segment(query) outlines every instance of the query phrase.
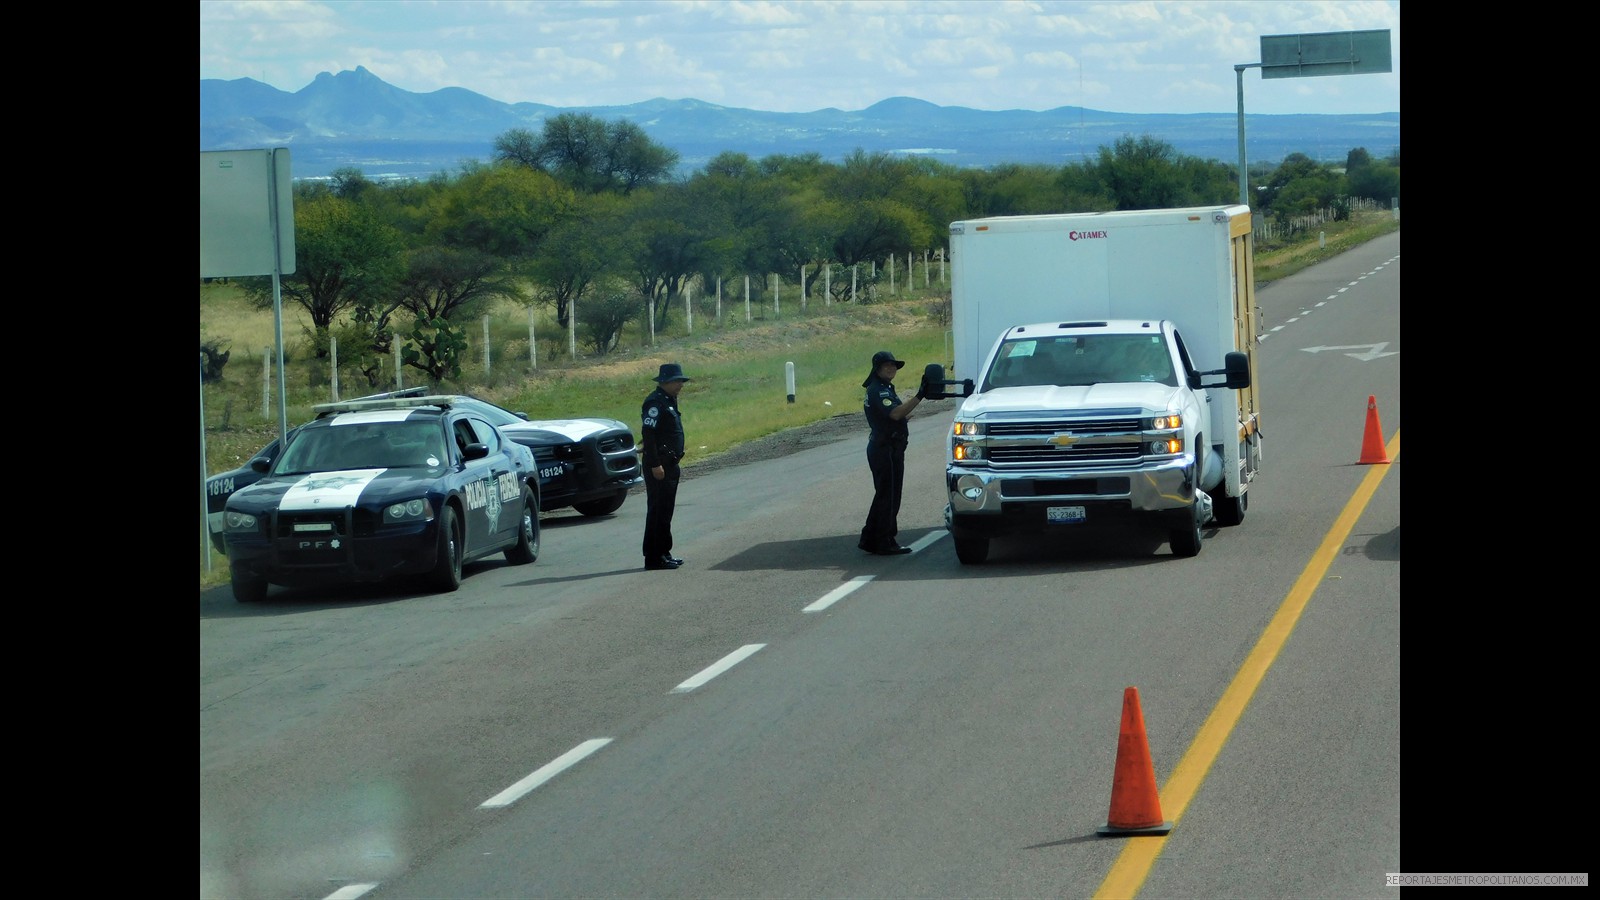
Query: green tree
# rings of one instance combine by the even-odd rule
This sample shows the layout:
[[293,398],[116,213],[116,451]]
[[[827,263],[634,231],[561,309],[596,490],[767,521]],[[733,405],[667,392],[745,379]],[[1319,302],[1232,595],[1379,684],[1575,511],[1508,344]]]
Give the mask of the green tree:
[[626,194],[645,186],[661,183],[669,177],[679,160],[676,152],[652,141],[640,126],[627,120],[608,122],[588,113],[562,113],[545,121],[541,135],[536,140],[526,129],[513,129],[498,137],[494,145],[495,159],[550,173],[560,180],[585,193],[614,192]]
[[403,363],[426,373],[431,383],[438,384],[446,377],[459,377],[461,356],[466,347],[464,322],[483,312],[491,300],[513,294],[513,285],[504,277],[505,265],[501,259],[477,249],[434,245],[414,249],[408,253],[408,270],[400,285],[398,305],[413,315],[413,324],[410,342],[400,349]]
[[[1282,215],[1286,214],[1289,208],[1301,205],[1307,196],[1316,197],[1318,190],[1310,186],[1314,182],[1320,182],[1328,177],[1325,167],[1301,153],[1291,153],[1273,170],[1264,183],[1259,183],[1258,206]],[[1308,183],[1291,192],[1287,199],[1282,196],[1291,183],[1302,180]],[[1309,208],[1315,208],[1315,201]]]
[[562,328],[568,327],[570,305],[580,299],[599,278],[618,271],[622,263],[627,212],[624,201],[614,194],[586,195],[578,200],[573,210],[554,224],[530,261],[528,274],[537,286],[534,300],[554,306],[558,323]]
[[[313,331],[317,358],[325,358],[328,352],[327,336],[335,320],[341,315],[382,301],[392,289],[403,268],[404,244],[399,233],[376,216],[366,205],[327,193],[300,199],[295,205],[295,271],[280,277],[278,286],[284,300],[298,304],[307,312]],[[274,301],[271,278],[249,278],[240,283],[258,307],[270,307]]]
[[670,320],[674,302],[691,273],[704,269],[710,257],[707,236],[710,225],[682,183],[673,183],[654,188],[637,196],[623,241],[623,255],[629,262],[630,272],[638,302],[644,307],[654,300],[657,326],[664,327]]
[[607,283],[595,291],[584,303],[579,318],[586,340],[593,351],[598,355],[605,356],[618,345],[624,326],[638,317],[642,302],[624,283]]
[[1138,138],[1127,136],[1118,139],[1112,148],[1101,147],[1096,165],[1099,180],[1114,201],[1116,210],[1132,210],[1183,206],[1187,193],[1178,166],[1178,154],[1170,143],[1146,135]]

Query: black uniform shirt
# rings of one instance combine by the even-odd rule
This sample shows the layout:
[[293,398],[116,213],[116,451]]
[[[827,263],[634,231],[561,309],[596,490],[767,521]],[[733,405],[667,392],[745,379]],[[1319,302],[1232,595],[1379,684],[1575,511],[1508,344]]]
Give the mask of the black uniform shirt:
[[685,448],[685,438],[676,399],[658,387],[644,401],[641,412],[642,426],[641,450],[643,455],[643,468],[648,469],[683,459]]
[[882,381],[875,374],[867,380],[865,387],[864,412],[871,431],[869,444],[887,443],[892,448],[905,449],[908,442],[908,423],[904,418],[897,421],[891,418],[890,412],[901,404],[891,382]]

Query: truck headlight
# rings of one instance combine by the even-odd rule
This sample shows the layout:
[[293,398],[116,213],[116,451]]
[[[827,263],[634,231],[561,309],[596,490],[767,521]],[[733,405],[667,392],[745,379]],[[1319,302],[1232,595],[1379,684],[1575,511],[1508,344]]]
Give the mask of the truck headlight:
[[1175,415],[1160,416],[1156,417],[1152,420],[1151,428],[1159,430],[1172,429],[1176,430],[1182,427],[1182,417],[1179,415]]
[[1149,444],[1149,454],[1156,455],[1179,454],[1183,452],[1183,440],[1179,438],[1168,439],[1153,441]]
[[259,527],[256,517],[251,514],[230,510],[224,512],[224,525],[226,531],[255,531]]
[[953,461],[975,461],[985,459],[983,442],[984,427],[975,422],[958,420],[953,424],[951,449]]

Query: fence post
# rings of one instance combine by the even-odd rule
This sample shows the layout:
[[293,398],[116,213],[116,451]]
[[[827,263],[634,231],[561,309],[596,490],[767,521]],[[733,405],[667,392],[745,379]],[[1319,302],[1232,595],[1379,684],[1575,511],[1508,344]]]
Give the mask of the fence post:
[[331,400],[335,402],[340,400],[339,391],[338,353],[337,346],[338,340],[336,336],[330,336],[331,382]]
[[270,360],[271,352],[271,347],[263,347],[263,384],[262,407],[262,417],[267,418],[270,414],[271,380],[271,364]]
[[488,314],[484,314],[482,321],[484,338],[483,357],[486,379],[491,375],[490,318]]
[[750,287],[750,279],[748,275],[744,275],[744,301],[747,323],[751,322]]
[[528,314],[529,355],[531,371],[537,371],[536,335],[535,332],[535,310],[530,306]]

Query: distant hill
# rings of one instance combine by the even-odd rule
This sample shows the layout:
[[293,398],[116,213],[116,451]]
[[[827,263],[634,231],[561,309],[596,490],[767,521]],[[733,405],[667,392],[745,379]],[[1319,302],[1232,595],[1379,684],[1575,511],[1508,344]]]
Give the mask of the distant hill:
[[[295,178],[325,177],[340,167],[357,167],[369,178],[413,177],[456,171],[464,161],[489,161],[494,138],[515,127],[541,132],[545,119],[568,111],[636,122],[655,141],[678,152],[684,172],[696,171],[720,152],[736,151],[757,159],[770,155],[815,153],[834,163],[855,151],[928,156],[960,167],[989,167],[1003,163],[1067,164],[1091,158],[1121,137],[1149,135],[1170,144],[1185,155],[1237,163],[1237,114],[1125,114],[1068,106],[1046,111],[1012,110],[992,111],[940,106],[912,98],[889,98],[864,110],[781,113],[724,107],[695,100],[656,99],[625,106],[559,108],[531,102],[504,103],[458,87],[420,94],[398,89],[361,67],[352,71],[319,74],[311,84],[292,94],[249,78],[200,80],[200,150],[289,147]],[[1364,147],[1377,159],[1399,149],[1399,114],[1341,115],[1249,115],[1247,98],[1246,130],[1248,162],[1277,162],[1295,151],[1325,162],[1343,162],[1351,148]]]

